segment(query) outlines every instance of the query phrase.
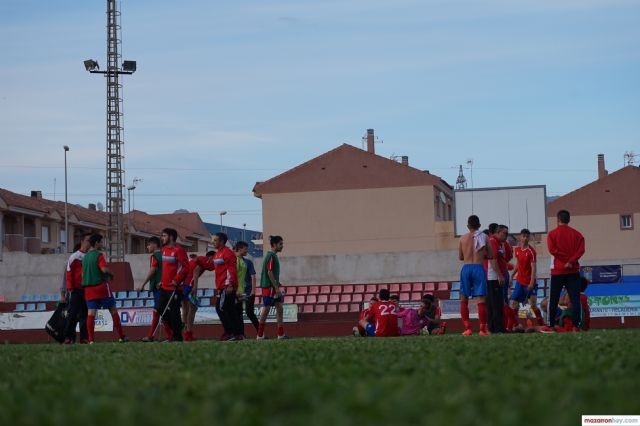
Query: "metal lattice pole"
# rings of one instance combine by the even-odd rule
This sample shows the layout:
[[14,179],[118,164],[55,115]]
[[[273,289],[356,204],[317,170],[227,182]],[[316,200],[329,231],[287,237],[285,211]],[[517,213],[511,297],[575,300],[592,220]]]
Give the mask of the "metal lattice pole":
[[122,163],[123,157],[123,141],[121,85],[118,78],[122,74],[131,74],[136,71],[136,61],[124,61],[121,69],[120,38],[120,13],[115,0],[107,0],[107,67],[106,71],[99,71],[98,62],[92,59],[84,61],[85,67],[91,73],[103,74],[107,80],[106,154],[106,208],[108,216],[107,233],[107,250],[109,261],[124,261],[125,244],[123,216],[124,196],[124,171]]

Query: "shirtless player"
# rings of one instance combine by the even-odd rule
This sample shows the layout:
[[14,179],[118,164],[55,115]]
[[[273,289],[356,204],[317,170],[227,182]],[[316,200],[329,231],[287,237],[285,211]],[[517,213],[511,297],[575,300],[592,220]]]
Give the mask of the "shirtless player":
[[478,216],[472,214],[468,219],[467,227],[470,231],[461,237],[459,248],[459,259],[464,262],[460,275],[461,290],[460,301],[460,308],[461,316],[464,326],[464,330],[463,335],[467,336],[472,334],[469,318],[468,298],[473,297],[478,298],[478,314],[480,325],[480,335],[488,335],[487,326],[487,313],[485,299],[487,292],[487,284],[485,272],[483,266],[483,259],[492,257],[492,252],[490,247],[487,243],[488,239],[486,235],[480,231],[480,222]]

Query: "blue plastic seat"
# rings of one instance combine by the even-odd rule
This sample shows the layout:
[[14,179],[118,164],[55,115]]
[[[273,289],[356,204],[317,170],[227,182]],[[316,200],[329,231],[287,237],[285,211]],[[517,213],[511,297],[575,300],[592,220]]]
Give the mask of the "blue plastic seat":
[[126,298],[133,299],[137,299],[138,297],[138,292],[136,291],[129,291],[128,293],[128,297]]
[[46,303],[38,303],[36,307],[36,310],[39,311],[46,311]]
[[29,295],[25,294],[22,294],[20,298],[20,301],[23,302],[28,302],[30,300]]
[[122,308],[122,301],[120,300],[116,300],[116,305],[115,305],[117,309],[118,309]]
[[116,299],[126,299],[127,297],[127,292],[125,291],[120,291],[116,293]]
[[144,300],[140,299],[136,299],[134,303],[134,307],[139,308],[145,307],[144,306]]
[[450,294],[450,300],[458,300],[460,299],[460,295],[459,291],[451,291]]
[[122,306],[124,308],[132,308],[133,306],[133,301],[131,300],[124,300]]
[[145,307],[148,308],[153,308],[154,306],[154,300],[152,299],[149,299],[145,300]]
[[546,297],[545,296],[545,290],[543,289],[538,289],[537,293],[537,297],[540,298]]
[[15,311],[18,312],[25,311],[25,304],[21,303],[17,303],[16,306]]
[[212,297],[214,296],[214,292],[212,288],[206,288],[208,289],[204,289],[204,293],[203,296],[206,297]]
[[204,297],[204,289],[198,289],[197,292],[197,297]]
[[35,311],[36,309],[36,304],[34,303],[28,303],[26,306],[26,311]]
[[460,282],[453,282],[452,285],[451,289],[455,291],[459,291],[460,289]]
[[149,294],[151,292],[144,290],[146,291],[141,291],[139,297],[142,299],[148,299],[150,297]]
[[203,306],[211,306],[209,298],[201,298],[200,301],[200,305]]

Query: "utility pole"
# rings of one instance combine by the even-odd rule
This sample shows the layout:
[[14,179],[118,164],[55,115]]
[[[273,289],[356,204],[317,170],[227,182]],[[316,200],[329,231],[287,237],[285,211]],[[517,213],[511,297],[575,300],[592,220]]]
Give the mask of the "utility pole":
[[124,261],[125,249],[123,215],[124,194],[124,172],[122,164],[123,155],[122,122],[122,101],[120,94],[122,87],[118,77],[122,74],[132,75],[136,70],[136,62],[126,60],[120,65],[121,56],[120,49],[121,42],[120,35],[120,14],[115,0],[107,0],[107,71],[99,71],[99,63],[92,59],[84,61],[85,69],[91,73],[102,74],[107,78],[107,93],[106,97],[107,105],[106,152],[106,210],[108,215],[107,236],[107,252],[109,261]]

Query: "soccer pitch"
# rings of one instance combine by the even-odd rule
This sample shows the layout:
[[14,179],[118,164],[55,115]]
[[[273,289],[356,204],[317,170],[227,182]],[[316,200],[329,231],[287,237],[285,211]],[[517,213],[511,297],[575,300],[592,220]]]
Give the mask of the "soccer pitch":
[[640,330],[610,330],[585,333],[508,335],[463,337],[455,335],[379,339],[335,338],[226,342],[205,341],[181,344],[143,343],[80,345],[0,345],[0,425],[125,425],[142,424],[166,425],[241,424],[272,425],[352,425],[363,424],[410,425],[420,424],[577,425],[582,414],[640,414],[638,390],[640,375]]

